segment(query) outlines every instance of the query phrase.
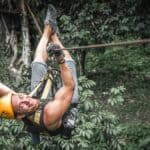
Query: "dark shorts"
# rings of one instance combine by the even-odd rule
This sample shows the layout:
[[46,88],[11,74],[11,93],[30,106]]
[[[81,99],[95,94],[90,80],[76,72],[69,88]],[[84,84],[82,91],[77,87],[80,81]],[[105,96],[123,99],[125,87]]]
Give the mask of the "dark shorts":
[[[40,62],[32,62],[31,68],[32,67],[31,83],[31,92],[41,80],[46,73],[47,73],[47,68],[48,70],[47,64]],[[71,71],[73,78],[75,82],[75,86],[74,93],[72,99],[72,104],[78,104],[78,89],[77,76],[75,64],[76,63],[72,60],[66,60],[66,62],[65,62]],[[50,95],[52,95],[51,92],[50,90]]]

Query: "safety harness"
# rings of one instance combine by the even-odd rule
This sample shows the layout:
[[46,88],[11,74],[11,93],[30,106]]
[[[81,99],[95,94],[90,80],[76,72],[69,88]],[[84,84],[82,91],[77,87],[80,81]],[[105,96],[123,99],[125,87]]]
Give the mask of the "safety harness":
[[[43,122],[43,111],[44,107],[48,102],[51,99],[47,99],[49,95],[50,92],[51,94],[52,99],[53,99],[55,92],[60,88],[61,84],[60,74],[58,70],[54,69],[48,69],[48,71],[47,73],[41,80],[34,89],[29,95],[32,97],[38,97],[40,100],[41,101],[40,106],[35,112],[31,114],[27,114],[25,118],[23,118],[23,121],[25,125],[25,129],[29,132],[31,133],[32,140],[33,144],[36,144],[40,142],[40,140],[39,136],[41,132],[45,134],[46,133],[47,133],[52,136],[54,136],[58,134],[61,134],[62,129],[63,130],[61,126],[58,130],[57,130],[54,132],[52,132],[46,129]],[[29,120],[29,117],[32,118],[32,121]],[[55,78],[55,83],[54,81]]]

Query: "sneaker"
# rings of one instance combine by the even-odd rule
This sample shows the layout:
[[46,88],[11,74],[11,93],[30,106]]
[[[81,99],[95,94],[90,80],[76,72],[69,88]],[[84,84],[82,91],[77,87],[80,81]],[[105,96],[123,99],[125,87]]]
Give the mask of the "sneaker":
[[46,17],[44,21],[45,26],[46,25],[50,25],[52,29],[53,32],[55,33],[57,30],[57,24],[56,20],[57,16],[57,12],[53,5],[49,5],[47,11]]
[[72,135],[72,132],[75,128],[75,123],[77,112],[77,108],[73,108],[73,106],[65,115],[63,119],[63,130],[61,134],[61,136],[65,139],[70,139]]
[[65,116],[63,122],[64,128],[69,129],[67,130],[72,129],[72,131],[75,127],[75,124],[77,112],[77,108],[73,107],[65,114]]
[[65,55],[64,55],[63,51],[58,44],[50,43],[49,43],[47,47],[47,51],[49,55],[52,54],[54,54],[56,58],[58,63],[61,64],[65,62],[65,58],[64,60]]

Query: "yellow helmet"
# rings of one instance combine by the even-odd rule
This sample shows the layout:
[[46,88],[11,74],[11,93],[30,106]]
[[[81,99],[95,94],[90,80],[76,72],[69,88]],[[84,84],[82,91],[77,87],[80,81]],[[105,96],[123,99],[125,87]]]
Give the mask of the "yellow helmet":
[[4,118],[13,119],[14,117],[14,113],[11,101],[12,93],[8,93],[7,95],[0,97],[0,117]]

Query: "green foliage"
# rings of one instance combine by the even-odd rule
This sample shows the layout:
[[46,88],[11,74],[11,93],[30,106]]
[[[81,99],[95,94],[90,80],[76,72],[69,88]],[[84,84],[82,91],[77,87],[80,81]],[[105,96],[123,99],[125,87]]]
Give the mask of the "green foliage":
[[126,89],[122,86],[115,88],[111,88],[109,95],[110,93],[110,95],[108,99],[108,104],[111,104],[113,107],[115,104],[119,104],[117,103],[122,104],[124,101],[124,99],[122,94],[125,90]]
[[[89,61],[88,61],[87,66],[88,68],[86,69],[93,68],[98,70],[96,71],[103,70],[113,72],[116,76],[116,74],[120,75],[120,73],[124,73],[141,74],[141,75],[148,74],[149,71],[148,70],[150,69],[148,63],[149,65],[150,60],[149,59],[149,47],[137,46],[133,47],[126,47],[125,49],[120,47],[119,48],[115,48],[107,49],[106,50],[104,54],[99,54],[98,56],[94,57],[96,56],[93,57],[94,54],[90,53],[89,54],[87,58]],[[95,61],[94,61],[98,67],[94,68],[94,64],[90,60],[92,60],[95,58]]]
[[137,123],[139,124],[134,125],[136,124],[129,124],[131,125],[127,124],[122,124],[120,127],[121,133],[120,131],[121,135],[120,133],[121,138],[124,140],[124,147],[125,145],[124,149],[130,149],[128,150],[132,149],[143,150],[148,150],[150,145],[150,127],[147,125],[141,124]]
[[26,134],[24,134],[23,129],[23,124],[17,122],[10,120],[12,121],[5,120],[3,119],[1,123],[0,130],[1,131],[0,134],[1,134],[0,139],[0,145],[2,149],[6,149],[7,150],[17,148],[15,149],[19,148],[23,148],[24,144],[23,143],[29,140],[26,138]]

